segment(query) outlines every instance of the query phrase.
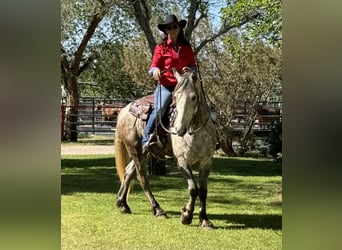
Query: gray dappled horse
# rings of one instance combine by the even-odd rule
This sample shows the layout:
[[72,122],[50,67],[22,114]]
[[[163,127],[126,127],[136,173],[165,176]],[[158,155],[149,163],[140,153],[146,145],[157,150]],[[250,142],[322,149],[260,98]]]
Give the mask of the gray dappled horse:
[[[168,153],[173,155],[177,161],[178,167],[188,183],[188,187],[190,198],[181,211],[181,222],[189,225],[192,221],[196,196],[199,196],[200,204],[199,218],[200,224],[203,228],[212,228],[213,224],[208,219],[206,211],[207,182],[212,162],[213,154],[216,148],[217,137],[215,128],[210,116],[210,112],[206,102],[201,84],[197,81],[197,77],[195,73],[189,72],[181,75],[173,68],[173,72],[177,80],[177,85],[173,93],[173,101],[176,106],[176,118],[169,134],[170,138],[168,148],[170,149]],[[121,182],[121,186],[119,190],[116,204],[122,213],[132,213],[127,203],[127,195],[131,181],[136,175],[144,192],[149,200],[151,205],[153,214],[157,217],[167,217],[150,190],[145,168],[146,155],[142,153],[142,148],[141,141],[144,130],[142,121],[133,116],[129,111],[129,104],[121,110],[118,116],[115,138],[115,150],[116,168]],[[192,171],[192,167],[198,167],[199,175],[199,182],[197,186]]]

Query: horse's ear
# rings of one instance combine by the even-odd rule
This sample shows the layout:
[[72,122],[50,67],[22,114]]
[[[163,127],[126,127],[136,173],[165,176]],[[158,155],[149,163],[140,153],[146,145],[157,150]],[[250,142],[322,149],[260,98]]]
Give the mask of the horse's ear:
[[173,72],[174,75],[178,83],[179,81],[180,83],[181,77],[181,76],[175,68],[172,68]]
[[195,83],[196,82],[198,78],[196,73],[194,71],[192,74],[192,79]]

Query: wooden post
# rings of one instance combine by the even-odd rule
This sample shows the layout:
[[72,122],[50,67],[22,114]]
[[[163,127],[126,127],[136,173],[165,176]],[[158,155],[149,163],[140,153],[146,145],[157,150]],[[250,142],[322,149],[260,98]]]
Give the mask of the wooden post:
[[61,140],[64,141],[65,139],[64,126],[65,128],[65,107],[63,103],[61,105]]

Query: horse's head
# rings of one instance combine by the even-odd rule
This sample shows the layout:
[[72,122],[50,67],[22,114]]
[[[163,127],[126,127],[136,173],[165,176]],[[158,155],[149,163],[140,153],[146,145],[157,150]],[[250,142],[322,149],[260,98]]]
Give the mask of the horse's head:
[[100,101],[102,102],[97,102],[96,106],[94,107],[96,107],[95,110],[98,111],[102,109],[104,105],[104,101]]
[[183,136],[187,131],[190,126],[195,113],[198,107],[199,93],[196,87],[197,78],[196,74],[192,72],[188,72],[182,75],[177,72],[177,70],[173,69],[174,76],[177,80],[177,85],[175,88],[173,96],[173,101],[176,106],[177,114],[174,123],[174,128],[176,132],[179,136]]

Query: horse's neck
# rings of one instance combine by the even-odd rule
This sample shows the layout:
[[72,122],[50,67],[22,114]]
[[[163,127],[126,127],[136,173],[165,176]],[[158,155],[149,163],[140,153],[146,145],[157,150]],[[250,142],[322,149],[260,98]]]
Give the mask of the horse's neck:
[[203,96],[204,95],[201,95],[199,101],[198,105],[198,109],[195,114],[194,121],[194,125],[200,124],[204,122],[208,119],[209,115],[210,115],[209,112],[208,106]]

